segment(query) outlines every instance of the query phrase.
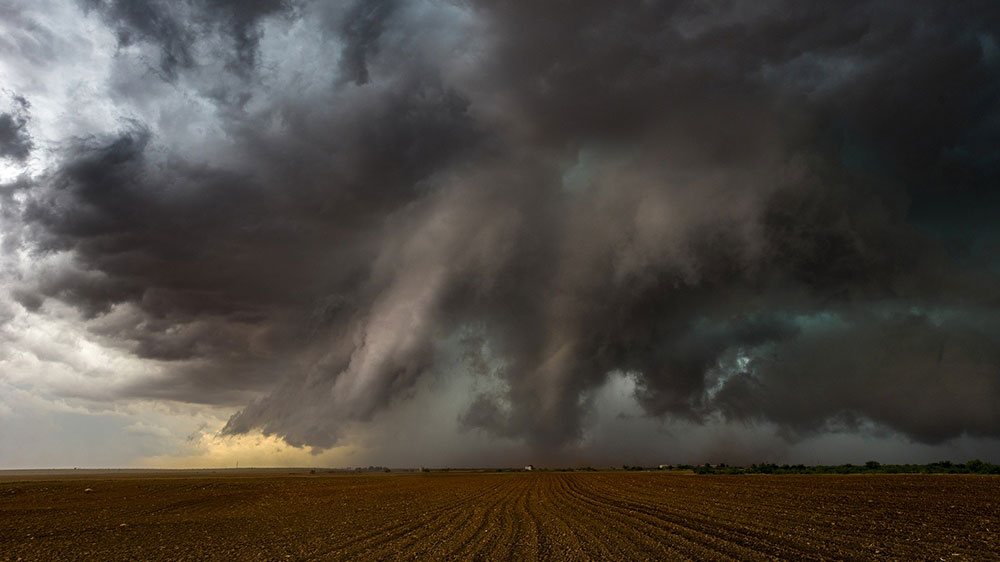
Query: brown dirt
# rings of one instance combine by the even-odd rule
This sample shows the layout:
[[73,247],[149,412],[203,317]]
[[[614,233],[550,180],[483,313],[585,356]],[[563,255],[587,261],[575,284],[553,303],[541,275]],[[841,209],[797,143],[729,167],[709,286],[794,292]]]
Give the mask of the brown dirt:
[[665,473],[600,472],[536,473],[281,474],[87,475],[81,477],[37,476],[0,481],[0,561],[151,560],[250,560],[254,561],[355,560],[910,560],[1000,560],[1000,476],[700,476]]

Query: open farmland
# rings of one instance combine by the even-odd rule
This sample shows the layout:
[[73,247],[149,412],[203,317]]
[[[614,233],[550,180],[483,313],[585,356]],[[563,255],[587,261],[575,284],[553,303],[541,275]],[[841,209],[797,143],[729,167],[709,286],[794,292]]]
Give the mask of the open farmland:
[[592,472],[325,474],[256,473],[105,475],[0,477],[0,560],[274,560],[943,560],[988,560],[1000,557],[1000,478],[989,476],[702,476],[672,473]]

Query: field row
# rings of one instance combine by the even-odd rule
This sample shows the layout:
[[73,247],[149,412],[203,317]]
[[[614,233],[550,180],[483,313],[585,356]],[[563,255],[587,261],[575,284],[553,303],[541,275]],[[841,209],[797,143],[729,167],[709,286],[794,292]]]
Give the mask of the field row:
[[1000,552],[1000,478],[987,476],[708,476],[632,472],[554,473],[474,473],[379,475],[290,475],[96,478],[67,480],[37,479],[0,482],[0,560],[447,560],[940,560],[983,560]]

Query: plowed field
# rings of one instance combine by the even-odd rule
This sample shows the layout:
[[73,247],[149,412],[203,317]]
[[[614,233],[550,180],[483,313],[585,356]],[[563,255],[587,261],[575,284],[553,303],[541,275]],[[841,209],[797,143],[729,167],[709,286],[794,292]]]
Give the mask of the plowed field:
[[68,561],[83,560],[677,560],[1000,560],[1000,478],[985,476],[703,476],[651,472],[538,472],[530,473],[420,473],[372,475],[299,474],[43,477],[12,479],[0,482],[0,560]]

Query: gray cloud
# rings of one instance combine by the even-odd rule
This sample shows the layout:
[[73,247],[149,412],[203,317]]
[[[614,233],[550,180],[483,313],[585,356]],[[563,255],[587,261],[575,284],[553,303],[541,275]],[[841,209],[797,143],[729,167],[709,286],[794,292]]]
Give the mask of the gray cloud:
[[8,158],[17,161],[25,161],[33,148],[33,142],[27,130],[29,105],[23,97],[13,96],[14,107],[13,111],[0,113],[0,158]]
[[346,45],[341,55],[340,66],[349,79],[360,85],[369,83],[368,59],[370,55],[377,53],[379,38],[383,31],[388,17],[396,10],[396,0],[378,0],[374,1],[360,0],[353,5],[344,18],[339,30],[345,39]]
[[194,0],[182,2],[169,2],[158,0],[80,0],[85,9],[98,11],[116,32],[119,47],[127,47],[138,41],[150,42],[158,48],[160,53],[159,68],[167,79],[176,78],[177,71],[205,62],[197,60],[195,44],[198,40],[208,37],[220,39],[224,46],[226,62],[238,71],[249,70],[255,64],[260,33],[257,23],[261,18],[278,13],[288,8],[287,0]]
[[962,310],[943,313],[889,310],[859,311],[839,317],[819,319],[796,338],[768,348],[744,363],[744,367],[725,381],[717,399],[731,418],[742,419],[762,417],[800,431],[816,430],[831,422],[853,424],[870,419],[933,444],[965,434],[994,435],[998,420],[995,406],[998,384],[995,368],[998,363],[995,320],[977,311]]
[[[996,52],[1000,10],[985,2],[949,6],[923,1],[906,10],[875,0],[829,6],[811,3],[592,2],[564,8],[544,3],[357,2],[334,14],[327,6],[281,2],[89,3],[117,33],[120,47],[141,40],[158,46],[164,79],[190,87],[216,121],[206,154],[198,154],[161,122],[123,121],[118,132],[66,139],[53,167],[30,182],[4,186],[11,244],[40,257],[62,252],[73,256],[39,277],[22,276],[13,295],[25,308],[39,311],[48,298],[79,308],[94,336],[141,358],[173,365],[163,377],[132,383],[124,395],[245,406],[225,428],[234,434],[260,429],[297,445],[333,447],[350,424],[367,422],[407,401],[422,380],[454,365],[454,348],[466,346],[459,368],[484,387],[461,398],[469,405],[455,423],[540,450],[562,450],[584,440],[595,399],[613,372],[629,376],[644,414],[694,423],[772,423],[789,439],[875,423],[921,442],[936,443],[964,435],[999,437],[1000,362],[994,317],[1000,302],[995,238],[982,207],[997,211],[1000,60]],[[217,57],[227,72],[209,77],[196,68],[200,57]],[[235,75],[246,95],[236,106],[223,101]],[[267,60],[298,64],[288,82]],[[296,55],[297,50],[330,54],[327,61]],[[230,48],[194,52],[198,42]]]

